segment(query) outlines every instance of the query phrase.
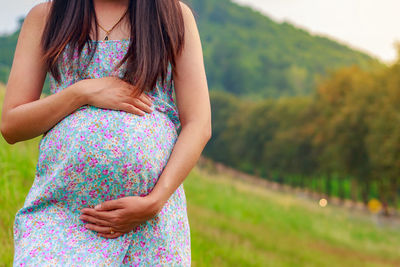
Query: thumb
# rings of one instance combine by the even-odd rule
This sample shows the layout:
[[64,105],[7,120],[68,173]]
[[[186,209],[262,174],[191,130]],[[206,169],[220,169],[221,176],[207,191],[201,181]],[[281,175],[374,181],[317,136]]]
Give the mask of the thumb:
[[116,200],[112,200],[101,203],[95,206],[95,210],[102,211],[112,210],[121,208],[121,201],[117,199]]

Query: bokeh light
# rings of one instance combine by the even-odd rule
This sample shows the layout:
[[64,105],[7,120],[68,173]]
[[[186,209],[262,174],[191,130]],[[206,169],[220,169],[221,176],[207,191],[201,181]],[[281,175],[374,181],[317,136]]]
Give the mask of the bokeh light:
[[328,203],[327,199],[323,198],[319,200],[319,203],[320,207],[326,207]]

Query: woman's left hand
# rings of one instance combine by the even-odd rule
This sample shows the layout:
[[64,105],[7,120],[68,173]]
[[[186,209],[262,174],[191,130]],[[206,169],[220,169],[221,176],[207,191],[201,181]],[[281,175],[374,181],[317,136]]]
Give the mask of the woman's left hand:
[[162,206],[159,202],[147,195],[143,197],[137,196],[131,196],[104,202],[98,205],[94,208],[83,208],[81,211],[82,213],[80,217],[81,220],[88,222],[85,226],[88,229],[98,232],[99,235],[106,238],[116,238],[137,228],[142,223],[152,218],[161,210]]

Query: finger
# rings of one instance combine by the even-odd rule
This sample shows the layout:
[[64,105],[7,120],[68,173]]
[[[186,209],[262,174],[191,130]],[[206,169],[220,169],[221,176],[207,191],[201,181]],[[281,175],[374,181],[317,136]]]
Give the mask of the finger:
[[95,206],[95,210],[100,211],[107,211],[112,210],[119,209],[124,207],[123,204],[120,199],[113,199],[115,200],[111,200],[100,203],[99,204]]
[[155,99],[155,97],[151,95],[147,94],[145,95],[152,101],[156,100]]
[[117,228],[114,226],[113,228],[115,232],[114,234],[106,233],[99,233],[97,234],[103,237],[110,238],[114,238],[122,235],[131,231],[136,232],[136,231],[140,225],[140,223],[136,223],[138,224],[131,225],[127,225],[121,228]]
[[120,110],[122,110],[128,113],[137,114],[135,115],[144,116],[145,114],[145,112],[144,112],[132,105],[127,103],[121,103],[120,106]]
[[119,225],[115,225],[115,224],[112,226],[115,232],[116,231],[124,233],[132,231],[136,231],[136,230],[141,227],[139,226],[143,223],[134,223],[131,222],[127,223]]
[[91,216],[83,214],[79,217],[79,218],[89,223],[98,225],[103,226],[111,226],[112,224],[111,222],[104,220]]
[[153,100],[146,94],[144,93],[142,94],[137,98],[146,104],[151,107],[153,104]]
[[110,232],[111,228],[106,226],[101,226],[94,224],[86,224],[85,227],[90,230],[100,233],[106,234],[110,234]]
[[116,215],[114,212],[110,211],[98,211],[94,209],[86,208],[85,208],[80,211],[84,214],[87,215],[100,219],[111,222],[116,216]]
[[113,239],[123,235],[124,233],[117,232],[113,234],[111,234],[107,233],[109,234],[98,233],[98,235],[103,237],[106,238]]
[[143,102],[139,99],[138,98],[134,98],[132,99],[127,99],[127,101],[128,103],[133,105],[137,108],[148,113],[151,113],[153,111],[151,107],[152,106],[150,106]]

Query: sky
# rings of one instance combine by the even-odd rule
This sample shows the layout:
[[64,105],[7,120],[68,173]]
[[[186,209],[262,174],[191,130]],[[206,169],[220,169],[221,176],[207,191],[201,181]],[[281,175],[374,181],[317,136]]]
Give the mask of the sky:
[[[400,40],[400,0],[354,0],[233,0],[241,4],[249,5],[267,15],[278,22],[287,21],[312,33],[327,36],[352,47],[368,53],[384,61],[388,62],[393,61],[396,57],[396,51],[394,47],[394,43]],[[43,0],[22,0],[12,1],[0,0],[0,33],[8,33],[14,31],[17,26],[17,18],[26,15],[29,10],[37,3],[43,2]]]

